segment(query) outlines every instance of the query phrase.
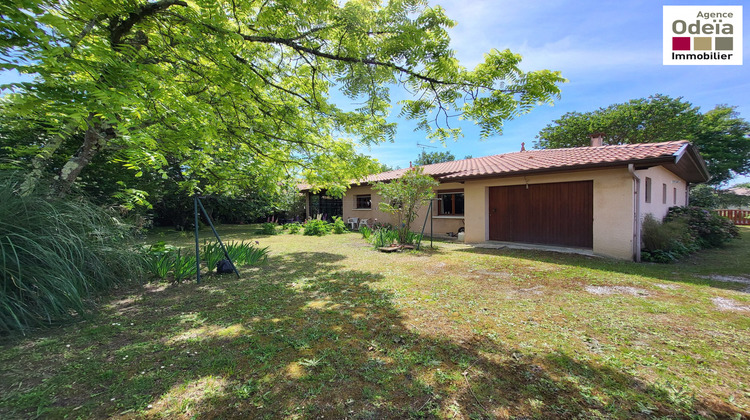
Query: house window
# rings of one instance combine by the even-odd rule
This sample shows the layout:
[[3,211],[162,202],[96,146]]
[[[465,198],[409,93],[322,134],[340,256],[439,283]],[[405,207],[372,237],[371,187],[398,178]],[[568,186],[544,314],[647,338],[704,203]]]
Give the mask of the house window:
[[464,195],[463,191],[451,191],[449,192],[438,192],[438,215],[464,215]]
[[368,195],[357,195],[356,198],[356,209],[371,209],[371,195],[367,194]]
[[673,205],[676,205],[677,203],[677,188],[673,188]]
[[663,186],[663,204],[667,204],[667,184],[664,183]]
[[651,203],[651,198],[652,182],[651,178],[647,177],[645,179],[645,202],[647,203]]

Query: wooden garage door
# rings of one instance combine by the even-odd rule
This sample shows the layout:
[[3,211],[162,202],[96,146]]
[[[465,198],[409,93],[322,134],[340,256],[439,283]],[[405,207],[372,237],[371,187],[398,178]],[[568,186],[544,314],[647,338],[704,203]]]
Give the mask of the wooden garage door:
[[555,183],[497,187],[489,188],[489,240],[593,248],[593,181],[576,182]]

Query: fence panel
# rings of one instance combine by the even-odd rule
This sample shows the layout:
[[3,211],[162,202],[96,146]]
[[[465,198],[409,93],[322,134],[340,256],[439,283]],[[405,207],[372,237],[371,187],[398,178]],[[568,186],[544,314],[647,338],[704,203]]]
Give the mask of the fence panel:
[[715,211],[720,215],[726,217],[732,220],[735,225],[750,225],[750,210],[728,210],[724,209]]

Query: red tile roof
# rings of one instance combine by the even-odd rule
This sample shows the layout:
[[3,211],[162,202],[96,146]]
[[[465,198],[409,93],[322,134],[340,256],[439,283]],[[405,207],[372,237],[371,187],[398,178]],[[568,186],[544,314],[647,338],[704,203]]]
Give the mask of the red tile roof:
[[[508,176],[538,172],[546,172],[614,166],[624,166],[630,163],[643,165],[666,164],[676,164],[688,148],[694,148],[688,141],[672,141],[670,142],[654,143],[556,149],[532,150],[426,165],[422,167],[425,173],[445,182],[474,178]],[[402,176],[409,168],[370,175],[359,183],[369,183],[396,179]],[[696,179],[708,177],[706,172],[705,176],[696,175],[691,182],[704,182]],[[705,171],[705,165],[698,155],[699,164]]]

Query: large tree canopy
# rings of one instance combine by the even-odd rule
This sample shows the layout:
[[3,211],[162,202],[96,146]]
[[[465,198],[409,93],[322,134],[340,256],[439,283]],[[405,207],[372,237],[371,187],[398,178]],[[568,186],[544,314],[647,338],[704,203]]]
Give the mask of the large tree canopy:
[[[32,188],[48,169],[49,158],[62,150],[61,145],[77,135],[79,143],[55,171],[58,189],[66,193],[92,158],[104,151],[138,176],[147,171],[159,173],[175,161],[181,166],[187,188],[219,193],[250,180],[272,188],[282,180],[302,173],[313,185],[324,186],[342,182],[370,171],[371,160],[355,152],[355,142],[372,144],[393,138],[395,126],[386,120],[391,106],[389,89],[399,84],[413,95],[401,103],[401,114],[413,119],[434,138],[443,139],[460,133],[448,123],[456,114],[478,123],[485,137],[501,131],[503,122],[559,96],[560,73],[544,70],[529,73],[519,69],[520,56],[508,51],[491,50],[473,70],[464,69],[455,59],[446,30],[454,25],[439,8],[418,0],[391,1],[213,0],[13,0],[0,4],[0,67],[37,75],[33,83],[19,83],[0,105],[4,124],[17,124],[40,133],[24,152],[33,154],[26,188]],[[331,100],[334,89],[340,89],[346,101]]]
[[712,176],[711,183],[718,184],[728,181],[736,174],[743,175],[750,173],[750,124],[739,116],[734,107],[719,105],[702,115],[699,108],[679,98],[672,98],[662,95],[655,95],[648,98],[638,99],[585,113],[573,112],[567,113],[541,130],[537,137],[536,148],[548,148],[578,147],[589,145],[589,134],[604,133],[604,144],[625,144],[659,142],[677,140],[689,140],[697,146],[705,160]]

